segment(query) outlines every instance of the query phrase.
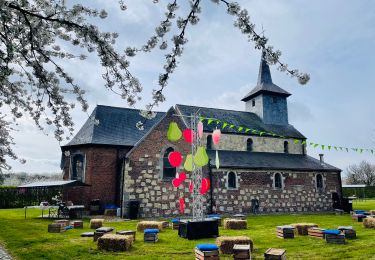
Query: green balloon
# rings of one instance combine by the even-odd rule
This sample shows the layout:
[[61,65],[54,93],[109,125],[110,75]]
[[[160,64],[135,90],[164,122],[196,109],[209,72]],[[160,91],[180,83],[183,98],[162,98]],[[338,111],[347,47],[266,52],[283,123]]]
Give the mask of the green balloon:
[[194,156],[194,162],[196,166],[202,167],[208,164],[209,159],[205,148],[206,147],[200,147],[198,148],[196,154]]
[[188,154],[185,161],[184,166],[184,168],[187,172],[188,171],[192,172],[193,171],[193,167],[192,154]]
[[168,129],[167,136],[167,137],[169,141],[174,142],[180,140],[182,136],[182,133],[178,126],[176,122],[171,122]]

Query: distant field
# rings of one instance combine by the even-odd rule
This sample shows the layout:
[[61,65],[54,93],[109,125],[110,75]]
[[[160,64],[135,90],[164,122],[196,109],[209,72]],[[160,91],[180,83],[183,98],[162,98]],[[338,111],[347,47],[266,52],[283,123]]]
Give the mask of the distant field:
[[[247,218],[249,229],[236,231],[220,229],[220,235],[245,235],[253,239],[255,248],[253,255],[258,259],[263,259],[263,253],[270,247],[282,248],[286,249],[288,259],[375,259],[375,229],[364,229],[361,223],[354,223],[348,214],[340,216],[329,214],[307,214],[305,215],[281,215],[251,216]],[[135,260],[158,259],[194,259],[193,248],[198,243],[208,242],[213,243],[216,239],[207,239],[191,241],[179,238],[176,231],[168,229],[160,233],[159,242],[155,244],[144,244],[142,240],[143,235],[137,232],[137,240],[130,252],[114,253],[98,251],[95,243],[89,238],[80,238],[80,232],[88,231],[88,220],[85,221],[83,230],[72,230],[59,234],[47,233],[47,225],[52,222],[48,220],[35,219],[41,212],[37,210],[28,210],[28,219],[24,220],[24,209],[13,209],[11,210],[0,210],[0,241],[16,259],[131,259]],[[328,244],[323,240],[298,235],[295,239],[285,240],[277,238],[275,234],[275,227],[279,225],[288,224],[297,222],[313,222],[324,228],[333,229],[340,225],[353,225],[357,232],[358,240],[349,240],[346,245],[336,245]],[[135,229],[137,221],[105,223],[117,229]],[[375,209],[375,200],[369,200],[354,203],[355,209]],[[221,255],[221,259],[232,259],[232,257]]]

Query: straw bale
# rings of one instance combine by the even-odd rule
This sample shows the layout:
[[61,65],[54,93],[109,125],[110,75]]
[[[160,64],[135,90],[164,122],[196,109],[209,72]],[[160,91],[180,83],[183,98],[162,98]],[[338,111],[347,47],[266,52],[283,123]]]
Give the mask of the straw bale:
[[221,236],[217,238],[216,239],[216,244],[219,248],[222,253],[225,254],[233,254],[233,248],[235,244],[247,245],[251,245],[250,246],[251,251],[253,251],[253,242],[249,237],[245,236]]
[[245,220],[238,219],[234,219],[226,218],[228,219],[224,219],[224,229],[235,229],[237,230],[242,229],[247,229],[247,221]]
[[90,222],[90,228],[92,229],[96,229],[102,227],[104,222],[104,219],[91,219]]
[[111,234],[106,234],[104,235],[98,239],[98,249],[100,250],[115,251],[128,251],[131,247],[133,243],[133,239],[132,236],[127,236]]
[[366,228],[375,228],[375,218],[367,217],[369,218],[364,218],[363,221],[363,226]]
[[297,223],[293,224],[289,224],[295,228],[295,230],[296,234],[306,236],[308,235],[308,229],[314,227],[318,227],[318,225],[313,223]]
[[137,224],[137,230],[138,232],[142,232],[146,229],[159,229],[160,232],[163,228],[162,223],[158,221],[142,221]]

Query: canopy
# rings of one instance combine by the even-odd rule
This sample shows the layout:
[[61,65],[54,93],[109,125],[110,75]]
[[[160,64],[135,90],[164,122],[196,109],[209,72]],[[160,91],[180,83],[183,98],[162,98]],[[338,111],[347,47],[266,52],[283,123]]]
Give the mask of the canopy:
[[23,185],[18,186],[17,188],[34,188],[53,187],[72,186],[89,186],[89,185],[77,180],[69,180],[65,181],[63,180],[61,181],[51,181],[39,182],[35,182]]
[[364,184],[354,184],[350,185],[342,185],[343,188],[364,188],[367,186]]

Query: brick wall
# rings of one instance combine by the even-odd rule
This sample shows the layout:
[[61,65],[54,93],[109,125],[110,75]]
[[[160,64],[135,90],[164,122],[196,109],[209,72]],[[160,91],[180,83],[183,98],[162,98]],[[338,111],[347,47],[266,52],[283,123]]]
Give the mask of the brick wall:
[[[87,206],[92,199],[100,199],[103,204],[115,204],[119,205],[120,201],[120,181],[119,177],[121,173],[121,158],[129,149],[123,149],[111,147],[100,147],[95,146],[91,147],[78,147],[70,148],[70,153],[72,157],[76,152],[85,155],[85,178],[84,182],[91,186],[83,187],[74,187],[66,188],[64,194],[64,200],[70,200],[75,204],[83,204]],[[70,157],[65,157],[64,172],[64,180],[69,180],[70,164]]]

